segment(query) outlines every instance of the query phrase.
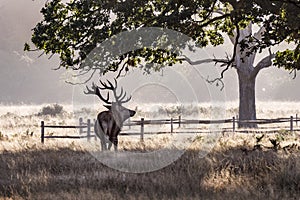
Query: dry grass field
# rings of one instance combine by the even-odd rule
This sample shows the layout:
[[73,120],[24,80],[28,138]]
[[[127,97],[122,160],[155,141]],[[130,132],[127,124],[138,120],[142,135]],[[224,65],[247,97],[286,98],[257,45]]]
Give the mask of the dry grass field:
[[[146,173],[127,173],[112,169],[104,165],[92,156],[89,150],[85,149],[77,140],[70,140],[48,139],[44,145],[40,144],[39,133],[39,123],[41,119],[47,120],[54,124],[72,124],[72,115],[67,112],[54,117],[38,115],[39,109],[30,109],[26,114],[11,110],[0,113],[0,199],[114,199],[246,199],[300,199],[300,132],[279,131],[273,134],[267,134],[259,141],[261,134],[249,133],[251,134],[227,133],[219,138],[211,151],[204,157],[199,156],[202,149],[203,137],[197,137],[180,158],[171,164],[159,170]],[[168,138],[152,140],[145,139],[144,143],[130,141],[130,137],[120,137],[120,152],[138,152],[145,153],[159,149]],[[275,140],[277,145],[271,144]],[[70,131],[62,134],[70,134]]]

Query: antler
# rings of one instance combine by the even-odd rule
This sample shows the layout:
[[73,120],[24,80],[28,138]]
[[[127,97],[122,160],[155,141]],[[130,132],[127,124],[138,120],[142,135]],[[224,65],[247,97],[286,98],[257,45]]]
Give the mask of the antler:
[[109,104],[113,103],[109,101],[109,93],[107,93],[107,97],[105,100],[104,96],[103,98],[99,90],[99,87],[94,84],[96,83],[93,83],[92,88],[93,89],[89,89],[87,85],[86,87],[87,89],[88,90],[83,92],[86,94],[91,94],[96,95],[103,101],[108,104]]
[[105,83],[100,80],[100,82],[103,87],[96,86],[93,82],[92,90],[87,87],[87,92],[83,92],[86,94],[96,94],[100,99],[106,103],[110,104],[113,102],[109,102],[109,94],[108,92],[107,97],[105,100],[101,95],[99,89],[104,90],[110,90],[112,91],[115,98],[116,102],[120,104],[128,102],[131,100],[131,96],[126,99],[125,100],[126,95],[126,91],[125,93],[123,89],[121,86],[121,91],[119,95],[118,95],[116,90],[117,88],[117,81],[118,80],[114,79],[115,82],[114,86],[108,79],[107,82],[109,83]]

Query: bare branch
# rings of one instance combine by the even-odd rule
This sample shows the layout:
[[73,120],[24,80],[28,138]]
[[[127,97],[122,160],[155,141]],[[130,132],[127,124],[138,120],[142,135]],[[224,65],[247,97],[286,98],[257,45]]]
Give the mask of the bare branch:
[[[74,74],[73,77],[77,77],[85,75],[90,72],[91,69],[86,70],[82,69],[81,72],[77,73],[79,74]],[[95,69],[94,68],[94,70],[95,70]]]
[[209,59],[211,58],[201,60],[193,61],[189,58],[187,56],[183,55],[184,58],[179,58],[179,60],[188,62],[191,65],[200,65],[206,63],[216,63],[214,64],[221,63],[226,63],[229,61],[226,59],[219,59],[213,58],[215,59]]
[[224,84],[223,80],[225,72],[231,67],[237,67],[233,65],[233,64],[236,58],[236,53],[239,42],[240,34],[240,30],[238,24],[238,22],[235,22],[236,30],[236,36],[235,36],[233,44],[234,44],[233,50],[233,54],[231,58],[230,59],[228,55],[227,54],[226,59],[205,59],[196,61],[192,61],[187,57],[184,54],[183,56],[184,58],[180,60],[182,60],[187,61],[189,64],[194,65],[199,65],[199,64],[215,62],[215,66],[216,65],[219,63],[223,63],[219,66],[222,67],[226,66],[222,71],[220,77],[213,79],[210,80],[209,77],[206,79],[207,82],[211,84],[216,83],[218,87],[220,83],[222,85],[220,90],[223,90],[224,86]]
[[272,59],[275,58],[275,54],[272,53],[270,47],[269,49],[269,55],[264,58],[261,60],[259,62],[251,73],[250,79],[251,78],[255,78],[259,72],[261,70],[265,68],[267,68],[271,66],[272,66]]
[[65,81],[67,84],[76,85],[86,84],[88,82],[92,79],[97,70],[98,69],[94,69],[94,70],[91,74],[85,81],[81,82],[73,83],[75,82],[67,81],[68,80]]
[[220,90],[222,90],[224,88],[224,84],[222,80],[223,80],[225,72],[229,69],[230,66],[233,66],[233,64],[235,60],[237,48],[239,43],[240,31],[238,24],[238,22],[235,22],[236,30],[236,35],[234,45],[233,52],[233,54],[230,60],[228,56],[227,59],[227,61],[222,63],[224,64],[220,66],[226,66],[226,68],[222,70],[221,74],[219,78],[217,78],[210,80],[206,80],[210,83],[214,83],[217,82],[217,87],[219,82],[220,84],[221,82],[222,86]]
[[[121,75],[122,71],[124,70],[126,65],[128,65],[126,61],[122,66],[122,67],[119,71],[117,76],[116,77],[117,80]],[[126,71],[126,73],[127,73],[127,72]]]
[[222,79],[223,78],[216,78],[212,80],[209,79],[209,76],[206,80],[207,82],[211,84],[216,83],[217,88],[218,87],[220,83],[221,85],[220,91],[221,90],[222,91],[223,90],[225,85]]
[[223,19],[227,17],[231,17],[230,16],[229,12],[228,14],[226,14],[212,18],[204,23],[200,24],[202,23],[198,23],[200,27],[201,29],[201,27],[205,27],[211,24],[216,21]]
[[48,58],[50,60],[55,54],[56,53],[52,53]]
[[292,79],[295,79],[297,76],[297,70],[296,69],[292,69],[289,74],[290,74],[294,73]]
[[57,70],[61,69],[61,65],[57,66],[59,67],[53,68],[51,69],[53,70]]
[[30,50],[25,50],[31,52],[40,51],[40,49],[28,49]]
[[43,52],[37,57],[39,58],[45,54],[45,52]]
[[201,64],[214,62],[214,59],[208,59],[193,61],[189,58],[187,56],[183,55],[184,58],[180,58],[179,60],[188,62],[190,65],[199,65]]

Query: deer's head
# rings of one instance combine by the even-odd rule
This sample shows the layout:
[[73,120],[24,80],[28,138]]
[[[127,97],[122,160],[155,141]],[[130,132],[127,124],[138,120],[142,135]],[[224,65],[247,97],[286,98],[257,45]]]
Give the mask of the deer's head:
[[[122,87],[121,88],[120,94],[117,94],[117,82],[114,78],[115,84],[114,86],[108,79],[106,84],[100,80],[101,86],[102,87],[96,86],[94,82],[90,90],[86,85],[87,91],[83,93],[88,94],[92,94],[97,96],[107,105],[104,105],[113,115],[115,119],[119,119],[122,122],[129,118],[130,117],[134,116],[136,112],[133,110],[128,109],[121,105],[124,103],[128,103],[131,99],[131,96],[127,98],[126,97],[126,91],[125,93]],[[100,92],[102,90],[108,90],[107,97],[105,98],[102,96]],[[109,92],[110,90],[113,94],[115,101],[110,100],[110,97]]]

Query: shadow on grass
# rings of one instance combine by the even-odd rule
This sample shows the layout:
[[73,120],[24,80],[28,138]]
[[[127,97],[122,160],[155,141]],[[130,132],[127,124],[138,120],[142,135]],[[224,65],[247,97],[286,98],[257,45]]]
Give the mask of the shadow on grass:
[[125,173],[114,170],[103,165],[87,152],[83,151],[75,151],[68,148],[52,149],[35,149],[16,152],[5,152],[0,155],[0,196],[5,197],[33,199],[109,199],[255,199],[297,199],[300,195],[300,154],[298,150],[288,154],[271,150],[248,150],[244,147],[233,147],[214,151],[203,158],[199,158],[199,151],[193,150],[187,150],[181,158],[170,165],[158,171],[141,174]]

